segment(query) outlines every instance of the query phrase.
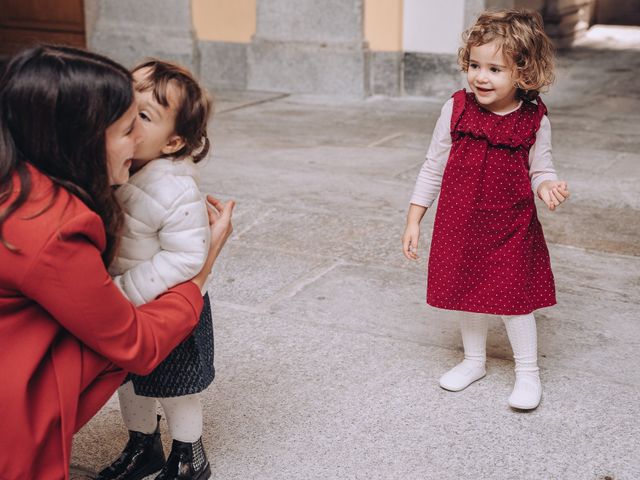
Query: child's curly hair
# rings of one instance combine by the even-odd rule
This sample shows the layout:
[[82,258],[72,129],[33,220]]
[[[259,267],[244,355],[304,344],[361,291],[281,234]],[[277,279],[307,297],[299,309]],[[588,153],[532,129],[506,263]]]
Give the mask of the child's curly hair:
[[175,124],[175,133],[184,140],[185,145],[171,156],[178,157],[189,154],[196,164],[207,155],[210,145],[207,133],[207,124],[212,108],[212,101],[206,90],[200,86],[192,74],[184,68],[178,65],[155,59],[151,59],[133,68],[132,73],[142,69],[150,69],[141,81],[135,83],[135,90],[141,92],[152,90],[154,99],[161,105],[165,107],[170,106],[167,98],[169,86],[173,86],[178,90],[179,104],[176,109]]
[[554,79],[554,47],[551,41],[544,31],[542,16],[536,11],[507,9],[498,11],[490,11],[482,13],[474,25],[463,33],[464,46],[458,50],[458,62],[461,67],[462,71],[468,71],[470,51],[473,46],[480,46],[495,40],[501,43],[502,53],[512,64],[516,70],[518,93],[519,99],[534,100],[545,87],[553,83]]

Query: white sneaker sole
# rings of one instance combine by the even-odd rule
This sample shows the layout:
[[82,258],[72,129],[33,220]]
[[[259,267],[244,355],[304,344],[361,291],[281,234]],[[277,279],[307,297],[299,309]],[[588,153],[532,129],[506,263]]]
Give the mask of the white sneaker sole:
[[472,384],[477,381],[480,380],[486,376],[486,370],[482,375],[478,376],[465,385],[461,387],[453,387],[449,385],[443,384],[441,379],[439,382],[440,387],[447,391],[456,392],[461,391],[467,388]]
[[534,403],[528,404],[523,404],[515,402],[513,402],[509,400],[508,402],[509,406],[515,409],[522,410],[532,410],[536,409],[539,405],[541,401],[541,398],[537,403],[533,404]]

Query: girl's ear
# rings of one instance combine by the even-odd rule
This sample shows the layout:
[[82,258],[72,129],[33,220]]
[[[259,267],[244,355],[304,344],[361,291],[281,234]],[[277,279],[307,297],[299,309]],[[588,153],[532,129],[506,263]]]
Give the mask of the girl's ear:
[[513,67],[512,78],[514,83],[514,87],[519,88],[517,89],[522,89],[521,83],[522,79],[522,75],[520,71],[518,71],[516,67]]
[[162,153],[166,155],[170,155],[178,151],[184,147],[185,143],[184,139],[180,136],[176,135],[172,135],[169,139],[166,144],[161,150]]

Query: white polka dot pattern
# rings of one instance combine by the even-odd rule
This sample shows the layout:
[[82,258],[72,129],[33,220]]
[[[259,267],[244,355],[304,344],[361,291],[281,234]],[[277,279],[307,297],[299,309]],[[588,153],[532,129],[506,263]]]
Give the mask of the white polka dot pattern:
[[537,215],[528,172],[529,150],[535,141],[535,136],[546,108],[540,99],[536,104],[524,102],[518,110],[503,116],[492,113],[478,105],[473,94],[461,90],[455,94],[451,125],[452,147],[443,178],[436,216],[428,268],[427,303],[438,308],[504,315],[521,315],[556,303],[554,282],[548,251]]

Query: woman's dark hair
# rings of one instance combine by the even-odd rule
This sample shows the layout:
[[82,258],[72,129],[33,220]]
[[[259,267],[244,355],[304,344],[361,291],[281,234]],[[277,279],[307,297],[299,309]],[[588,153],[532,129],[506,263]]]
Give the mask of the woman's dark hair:
[[105,138],[107,128],[129,109],[133,102],[132,77],[125,68],[106,57],[69,47],[42,45],[25,50],[11,59],[0,79],[0,204],[6,202],[13,192],[12,176],[16,171],[19,179],[19,194],[0,214],[0,241],[8,248],[16,250],[3,236],[2,229],[7,218],[26,202],[31,190],[31,179],[25,163],[31,164],[54,181],[55,188],[50,205],[54,202],[62,187],[79,197],[87,206],[101,217],[106,230],[107,246],[103,254],[103,262],[108,265],[116,250],[123,214],[110,185]]
[[210,145],[207,133],[207,123],[211,113],[212,102],[206,90],[200,86],[192,74],[185,68],[169,62],[151,59],[135,67],[132,71],[136,72],[143,69],[148,69],[141,81],[135,81],[135,89],[139,92],[152,91],[154,99],[165,108],[169,107],[168,92],[170,88],[174,87],[178,97],[178,105],[172,106],[176,110],[175,123],[175,133],[183,139],[185,144],[181,149],[170,156],[175,157],[190,155],[195,164],[203,159],[209,151]]

